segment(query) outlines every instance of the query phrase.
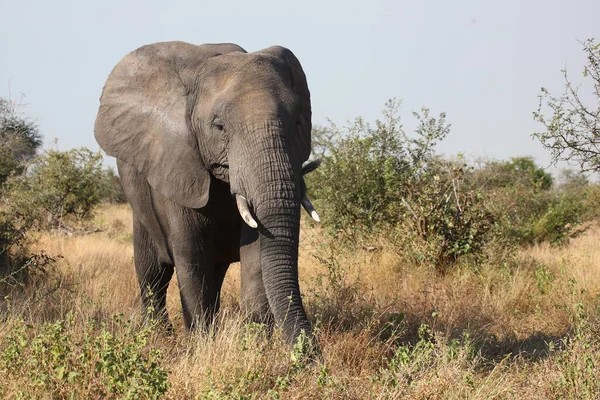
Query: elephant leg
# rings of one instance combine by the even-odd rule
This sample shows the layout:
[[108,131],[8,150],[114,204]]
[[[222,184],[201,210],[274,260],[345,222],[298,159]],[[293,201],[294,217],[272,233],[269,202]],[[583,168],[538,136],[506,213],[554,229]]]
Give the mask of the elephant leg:
[[260,241],[258,235],[258,231],[243,224],[242,230],[240,250],[242,308],[252,322],[266,323],[270,325],[273,323],[273,317],[270,310],[263,281],[260,260]]
[[212,322],[220,304],[219,294],[224,275],[217,267],[219,265],[207,260],[189,263],[177,261],[177,256],[175,262],[185,327],[189,330],[193,330],[199,327],[205,328]]
[[159,259],[155,244],[150,237],[147,231],[138,220],[134,217],[134,258],[135,268],[141,292],[142,310],[145,316],[158,317],[170,331],[173,328],[169,321],[166,306],[166,299],[167,289],[174,272],[173,264],[167,261]]
[[216,263],[214,277],[214,286],[216,290],[216,298],[214,308],[214,314],[217,314],[220,308],[220,294],[225,275],[229,267],[229,263],[219,262],[221,263]]
[[204,264],[185,264],[179,263],[176,268],[185,327],[188,330],[194,330],[198,328],[207,328],[213,321],[220,308],[220,292],[229,263],[216,263],[214,268],[204,268]]

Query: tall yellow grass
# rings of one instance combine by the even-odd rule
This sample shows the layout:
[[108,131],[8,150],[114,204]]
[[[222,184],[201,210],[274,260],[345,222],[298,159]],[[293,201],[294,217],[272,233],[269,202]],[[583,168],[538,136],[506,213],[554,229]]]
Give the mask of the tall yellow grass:
[[[540,245],[522,251],[515,263],[500,266],[489,260],[478,268],[461,267],[442,275],[430,269],[409,265],[383,242],[376,251],[365,251],[362,246],[333,254],[320,242],[318,228],[304,224],[299,264],[302,291],[324,353],[322,360],[301,367],[290,361],[290,349],[275,335],[270,339],[260,329],[246,326],[239,312],[239,265],[232,265],[223,288],[223,310],[211,332],[184,333],[176,278],[169,287],[168,308],[175,330],[175,335],[153,334],[149,345],[164,351],[164,366],[170,371],[167,398],[345,398],[354,399],[379,398],[450,399],[535,398],[574,397],[595,391],[594,383],[565,379],[583,356],[600,365],[598,342],[579,347],[561,339],[578,334],[583,341],[591,335],[582,333],[580,309],[585,309],[586,329],[595,331],[600,284],[600,228],[594,226],[564,249]],[[79,322],[73,330],[84,330],[85,321],[108,321],[112,315],[122,313],[128,318],[140,317],[139,292],[133,266],[131,212],[127,206],[105,206],[92,223],[103,231],[81,236],[68,236],[49,233],[37,235],[33,249],[57,258],[55,270],[49,272],[35,293],[16,294],[10,301],[13,310],[0,332],[0,340],[11,333],[11,320],[22,317],[35,326],[75,313]],[[25,378],[5,381],[0,370],[2,393],[9,398],[32,385]],[[42,398],[51,398],[47,388],[37,387],[28,392]]]

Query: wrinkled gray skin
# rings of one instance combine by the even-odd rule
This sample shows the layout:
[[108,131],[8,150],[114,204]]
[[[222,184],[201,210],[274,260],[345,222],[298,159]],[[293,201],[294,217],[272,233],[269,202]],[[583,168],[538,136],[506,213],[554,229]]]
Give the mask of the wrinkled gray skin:
[[[300,168],[310,153],[311,112],[310,97],[303,69],[291,51],[277,46],[249,54],[234,44],[203,45],[198,46],[180,42],[164,42],[141,47],[123,58],[112,71],[104,87],[95,126],[95,137],[106,153],[116,158],[124,189],[133,211],[135,266],[145,307],[152,306],[168,322],[165,306],[166,289],[176,267],[186,329],[207,324],[218,309],[220,289],[229,264],[241,259],[242,304],[255,319],[268,320],[271,314],[291,344],[303,330],[311,337],[312,333],[302,302],[298,281],[298,253],[300,202],[305,188]],[[243,223],[234,200],[235,193],[246,197],[259,229],[254,229]]]

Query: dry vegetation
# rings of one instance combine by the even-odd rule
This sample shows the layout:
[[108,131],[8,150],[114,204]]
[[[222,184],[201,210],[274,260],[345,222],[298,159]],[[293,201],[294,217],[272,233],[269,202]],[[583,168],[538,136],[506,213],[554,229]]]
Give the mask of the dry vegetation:
[[323,242],[317,229],[304,223],[299,274],[305,299],[323,350],[323,360],[307,365],[294,361],[294,353],[275,335],[269,340],[263,326],[246,325],[239,313],[239,265],[232,266],[225,282],[222,314],[210,333],[184,334],[175,278],[169,293],[169,312],[177,330],[171,337],[152,325],[145,328],[141,323],[137,284],[134,273],[129,206],[104,206],[93,223],[103,231],[78,237],[45,233],[34,236],[34,248],[57,260],[34,278],[37,282],[15,291],[2,303],[6,317],[0,329],[0,395],[4,398],[53,398],[154,397],[165,389],[165,398],[394,398],[437,399],[466,398],[482,399],[501,398],[598,398],[600,394],[600,353],[598,313],[600,304],[600,228],[594,227],[562,249],[542,245],[523,250],[513,262],[495,266],[491,260],[476,268],[459,268],[442,275],[432,270],[408,265],[383,242],[374,250],[339,248]]

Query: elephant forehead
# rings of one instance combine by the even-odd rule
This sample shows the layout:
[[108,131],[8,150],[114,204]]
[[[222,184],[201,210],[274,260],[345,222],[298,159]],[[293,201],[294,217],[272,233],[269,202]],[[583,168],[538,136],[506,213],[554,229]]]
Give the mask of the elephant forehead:
[[281,83],[271,81],[267,79],[247,79],[246,77],[234,76],[227,78],[220,86],[211,88],[212,96],[203,96],[203,101],[197,102],[196,106],[204,112],[214,112],[220,115],[232,115],[240,113],[245,117],[251,114],[260,114],[276,116],[291,115],[297,114],[300,108],[299,98],[291,88]]
[[243,83],[257,85],[267,83],[282,83],[290,81],[290,77],[284,62],[277,57],[268,54],[244,53],[232,53],[211,58],[207,66],[203,71],[203,75],[209,75],[216,78],[220,86],[222,87],[238,83]]

